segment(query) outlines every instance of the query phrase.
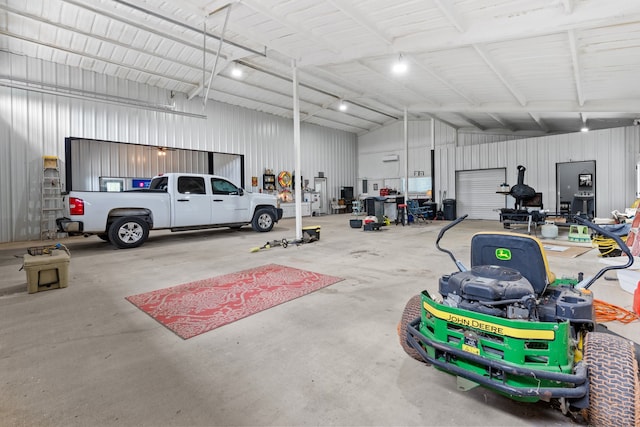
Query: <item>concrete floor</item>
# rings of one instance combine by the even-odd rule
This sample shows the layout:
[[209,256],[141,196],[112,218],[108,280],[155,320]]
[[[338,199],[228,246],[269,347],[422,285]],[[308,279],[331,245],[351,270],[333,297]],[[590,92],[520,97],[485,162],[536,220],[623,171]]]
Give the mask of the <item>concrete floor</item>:
[[[0,424],[8,426],[233,426],[329,425],[352,426],[470,425],[505,426],[528,425],[576,425],[548,403],[518,404],[479,387],[469,392],[457,391],[455,378],[406,356],[398,342],[396,327],[407,299],[425,289],[436,293],[438,276],[456,270],[448,256],[435,250],[434,242],[443,223],[385,227],[378,233],[349,228],[349,214],[304,218],[304,225],[322,225],[320,241],[312,244],[250,253],[249,249],[271,239],[294,238],[295,220],[283,220],[268,234],[224,229],[182,233],[152,232],[150,240],[137,250],[117,250],[95,237],[62,239],[72,252],[69,288],[26,294],[26,273],[18,270],[27,247],[37,243],[0,244]],[[345,281],[185,341],[125,300],[127,296],[267,264],[274,263],[340,276]],[[477,230],[501,230],[500,222],[467,220],[448,233],[442,243],[468,265],[470,236]],[[558,275],[575,276],[579,270],[591,275],[600,268],[596,249],[573,259],[548,256],[552,270]],[[592,287],[597,297],[630,309],[633,297],[620,289],[617,281],[600,280]],[[640,342],[638,323],[624,325],[615,322],[609,328]]]

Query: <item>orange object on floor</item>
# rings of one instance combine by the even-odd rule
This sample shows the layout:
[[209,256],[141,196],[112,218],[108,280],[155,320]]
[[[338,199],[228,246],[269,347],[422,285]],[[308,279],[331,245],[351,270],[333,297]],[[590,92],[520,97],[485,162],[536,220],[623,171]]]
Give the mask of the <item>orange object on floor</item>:
[[639,315],[635,313],[618,306],[594,298],[594,304],[596,315],[596,321],[600,323],[610,321],[618,321],[622,323],[630,323],[639,319],[640,319]]

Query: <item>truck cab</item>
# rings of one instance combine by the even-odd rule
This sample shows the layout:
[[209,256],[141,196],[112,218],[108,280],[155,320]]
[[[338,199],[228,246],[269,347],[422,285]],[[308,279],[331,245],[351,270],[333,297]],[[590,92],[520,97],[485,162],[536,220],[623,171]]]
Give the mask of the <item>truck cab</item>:
[[134,190],[118,193],[96,192],[69,192],[65,201],[69,216],[57,219],[59,230],[71,234],[82,234],[86,236],[96,234],[120,248],[130,248],[140,246],[146,239],[150,229],[168,229],[176,231],[221,227],[239,228],[250,223],[255,231],[268,232],[282,217],[278,199],[272,195],[247,192],[222,176],[190,173],[168,173],[153,178],[148,189]]

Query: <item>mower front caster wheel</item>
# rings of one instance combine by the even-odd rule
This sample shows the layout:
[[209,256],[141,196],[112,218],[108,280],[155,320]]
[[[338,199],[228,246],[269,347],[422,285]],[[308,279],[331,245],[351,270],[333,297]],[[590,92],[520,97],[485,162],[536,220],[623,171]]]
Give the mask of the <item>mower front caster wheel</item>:
[[418,294],[414,296],[407,302],[403,312],[402,317],[398,326],[398,333],[401,346],[408,355],[417,360],[424,362],[424,361],[417,351],[407,343],[407,325],[417,318],[421,317],[421,303],[422,305],[421,295]]

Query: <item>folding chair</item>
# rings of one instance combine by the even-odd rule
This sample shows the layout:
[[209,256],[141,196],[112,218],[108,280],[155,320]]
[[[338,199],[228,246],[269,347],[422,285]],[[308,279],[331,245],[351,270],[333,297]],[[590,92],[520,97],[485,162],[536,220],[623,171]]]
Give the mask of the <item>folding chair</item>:
[[407,207],[407,211],[409,215],[411,215],[416,223],[420,220],[424,221],[425,223],[428,222],[432,214],[432,210],[428,207],[424,206],[425,207],[420,207],[417,200],[408,200]]

